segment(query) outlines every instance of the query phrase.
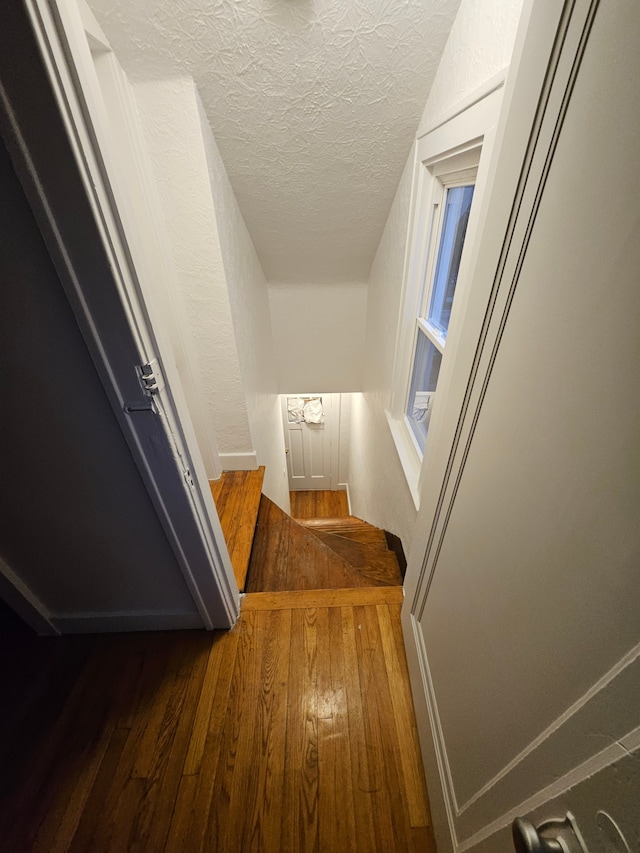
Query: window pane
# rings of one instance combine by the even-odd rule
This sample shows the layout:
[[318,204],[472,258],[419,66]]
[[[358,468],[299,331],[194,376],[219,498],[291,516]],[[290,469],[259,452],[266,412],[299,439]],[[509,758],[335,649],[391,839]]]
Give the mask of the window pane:
[[473,185],[469,186],[454,187],[447,189],[442,228],[429,310],[428,319],[446,338],[467,226],[474,189]]
[[442,355],[423,333],[419,329],[408,401],[406,413],[413,432],[422,451],[424,451],[434,396],[437,384]]

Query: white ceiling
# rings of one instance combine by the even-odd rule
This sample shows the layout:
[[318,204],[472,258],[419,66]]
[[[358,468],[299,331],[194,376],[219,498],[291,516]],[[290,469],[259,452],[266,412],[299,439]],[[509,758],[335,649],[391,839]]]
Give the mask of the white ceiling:
[[386,218],[460,0],[154,0],[89,0],[126,71],[135,79],[153,79],[187,73],[195,80],[243,214],[268,279],[280,282],[342,282],[366,280]]

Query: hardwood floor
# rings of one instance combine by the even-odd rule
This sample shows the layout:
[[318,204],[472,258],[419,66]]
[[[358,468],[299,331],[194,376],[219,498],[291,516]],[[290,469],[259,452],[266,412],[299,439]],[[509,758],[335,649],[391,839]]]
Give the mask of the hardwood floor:
[[349,516],[349,511],[346,491],[334,491],[324,490],[312,491],[290,491],[291,509],[291,517],[296,518],[319,518]]
[[234,571],[239,590],[244,591],[261,495],[262,484],[264,479],[265,468],[263,466],[254,471],[237,471],[223,472],[219,480],[209,482]]
[[[30,851],[226,851],[260,851],[265,853],[409,851],[434,852],[399,618],[400,603],[359,604],[352,596],[346,606],[307,606],[298,593],[297,602],[273,598],[270,609],[246,607],[236,627],[229,633],[200,631],[43,640],[43,650],[59,642],[62,656],[70,654],[70,681],[62,708],[51,716],[46,695],[40,698],[41,713],[28,715],[28,725],[14,731],[14,762],[11,773],[4,772],[0,825],[1,849],[7,853]],[[48,655],[43,652],[41,670],[32,658],[30,678],[60,678],[60,665],[50,673]],[[398,594],[382,589],[377,596]]]

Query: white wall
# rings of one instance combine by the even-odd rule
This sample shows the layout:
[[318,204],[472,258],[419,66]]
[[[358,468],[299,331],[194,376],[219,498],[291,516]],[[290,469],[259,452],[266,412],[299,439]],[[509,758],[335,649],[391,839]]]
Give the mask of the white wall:
[[232,319],[232,313],[209,178],[196,91],[190,77],[137,83],[133,87],[161,201],[176,272],[175,286],[181,298],[202,377],[202,391],[224,466],[224,454],[253,453],[253,446]]
[[[355,397],[353,411],[350,487],[354,513],[400,536],[407,551],[417,515],[384,413],[389,404],[408,225],[414,152],[412,147],[372,268],[369,283],[366,340],[364,356],[363,394]],[[421,127],[431,123],[491,78],[509,63],[523,0],[498,0],[489,4],[480,0],[462,0],[424,112]]]
[[[110,137],[104,151],[112,157],[113,168],[111,178],[119,210],[128,234],[135,235],[130,244],[133,260],[139,275],[145,303],[158,341],[165,371],[169,370],[168,359],[172,361],[180,381],[172,384],[172,393],[181,409],[187,408],[207,476],[211,479],[218,477],[221,469],[214,429],[202,391],[203,381],[181,294],[176,286],[177,273],[168,238],[162,203],[150,160],[132,87],[113,52],[94,52],[93,58],[107,114],[107,127],[102,130]],[[181,391],[184,395],[184,406],[180,401]]]
[[484,0],[462,0],[448,40],[442,55],[436,75],[423,115],[420,126],[421,130],[431,124],[496,74],[509,66],[522,7],[523,0],[493,0],[489,3]]
[[196,95],[219,240],[230,303],[242,380],[242,385],[253,446],[257,454],[257,464],[266,466],[263,493],[288,513],[290,508],[283,430],[279,401],[266,279],[240,211],[224,165],[200,100]]
[[385,410],[388,406],[393,369],[397,319],[399,311],[411,188],[412,162],[410,157],[401,179],[370,275],[365,356],[364,393],[353,395],[351,440],[350,495],[354,514],[399,536],[407,549],[416,517],[416,511],[385,416]]
[[281,393],[292,393],[301,388],[327,393],[359,391],[362,387],[362,375],[366,312],[367,287],[364,283],[326,284],[285,284],[269,283],[269,295],[279,388]]
[[354,394],[343,393],[338,395],[340,412],[338,430],[339,430],[338,443],[338,485],[349,484],[350,470],[351,436],[351,423]]

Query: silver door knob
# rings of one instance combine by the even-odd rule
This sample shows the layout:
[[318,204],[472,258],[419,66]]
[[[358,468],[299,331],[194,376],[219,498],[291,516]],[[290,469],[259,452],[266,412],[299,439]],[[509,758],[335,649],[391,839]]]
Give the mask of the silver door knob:
[[554,839],[546,839],[541,836],[532,822],[525,818],[517,818],[513,821],[512,828],[513,842],[516,853],[563,853],[563,849],[558,840]]
[[512,824],[512,830],[513,842],[516,853],[588,853],[572,814],[568,812],[565,818],[548,820],[542,823],[537,827],[527,818],[517,817]]

